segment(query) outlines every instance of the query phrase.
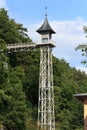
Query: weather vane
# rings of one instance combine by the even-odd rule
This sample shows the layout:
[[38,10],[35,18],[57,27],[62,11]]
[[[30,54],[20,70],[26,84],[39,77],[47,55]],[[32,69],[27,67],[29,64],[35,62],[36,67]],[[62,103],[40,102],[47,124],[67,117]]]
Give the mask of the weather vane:
[[45,6],[45,16],[47,16],[47,6]]

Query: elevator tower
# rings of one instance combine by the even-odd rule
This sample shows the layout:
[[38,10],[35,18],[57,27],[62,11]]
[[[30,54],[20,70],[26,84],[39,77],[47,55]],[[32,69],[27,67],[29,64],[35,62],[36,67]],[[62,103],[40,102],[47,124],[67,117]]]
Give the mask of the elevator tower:
[[55,130],[55,122],[54,105],[54,96],[53,79],[53,74],[52,57],[52,50],[54,46],[55,48],[55,44],[51,41],[52,35],[53,34],[55,34],[54,30],[51,27],[48,21],[47,16],[48,15],[45,15],[45,19],[42,25],[37,31],[41,36],[41,40],[40,44],[37,45],[40,47],[40,66],[39,83],[39,91],[38,108],[38,129],[41,130]]

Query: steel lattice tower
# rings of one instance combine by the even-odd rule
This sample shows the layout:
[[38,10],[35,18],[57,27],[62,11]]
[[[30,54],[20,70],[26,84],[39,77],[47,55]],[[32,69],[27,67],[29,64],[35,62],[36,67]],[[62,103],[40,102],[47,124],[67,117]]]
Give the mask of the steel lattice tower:
[[53,79],[53,74],[52,57],[52,48],[56,46],[54,44],[51,40],[51,36],[54,32],[55,33],[49,24],[47,19],[47,15],[46,14],[45,20],[41,27],[36,31],[41,34],[41,43],[39,44],[40,48],[40,67],[39,84],[39,91],[38,108],[38,126],[39,130],[55,130],[55,123],[54,106],[54,96]]

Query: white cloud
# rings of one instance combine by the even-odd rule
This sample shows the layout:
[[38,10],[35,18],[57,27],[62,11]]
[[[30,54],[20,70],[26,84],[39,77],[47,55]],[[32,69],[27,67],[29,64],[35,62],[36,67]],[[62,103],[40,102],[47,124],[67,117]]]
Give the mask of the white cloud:
[[6,0],[0,0],[0,8],[4,8],[8,9],[7,5]]
[[79,65],[83,57],[82,58],[81,53],[75,51],[75,46],[76,48],[79,44],[84,43],[86,42],[86,38],[83,30],[83,26],[86,25],[87,25],[87,22],[82,20],[83,19],[75,19],[77,20],[69,21],[63,21],[57,22],[59,21],[53,22],[52,23],[52,27],[54,27],[54,29],[57,33],[54,37],[55,42],[56,40],[56,45],[57,45],[54,51],[54,55],[60,58],[63,58],[69,62],[71,66],[76,66],[78,63]]
[[[79,44],[84,43],[85,43],[87,39],[86,38],[83,30],[84,24],[85,26],[87,25],[87,21],[82,20],[84,19],[78,18],[77,19],[70,21],[51,21],[50,23],[51,27],[55,30],[56,34],[54,35],[53,36],[53,41],[55,41],[56,45],[56,47],[53,51],[53,53],[57,58],[61,58],[65,59],[69,64],[70,62],[70,66],[75,67],[82,68],[83,70],[82,66],[85,67],[80,63],[83,58],[81,55],[81,52],[75,51],[75,46],[76,48]],[[41,23],[35,24],[30,25],[29,28],[29,35],[36,43],[40,40],[40,36],[41,35],[37,34],[36,30],[41,26],[42,22]]]

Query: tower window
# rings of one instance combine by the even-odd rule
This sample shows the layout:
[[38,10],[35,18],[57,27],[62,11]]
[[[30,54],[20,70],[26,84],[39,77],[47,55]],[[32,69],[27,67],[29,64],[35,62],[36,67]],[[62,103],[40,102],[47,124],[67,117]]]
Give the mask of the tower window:
[[43,43],[47,43],[48,42],[48,38],[43,38],[42,41]]

